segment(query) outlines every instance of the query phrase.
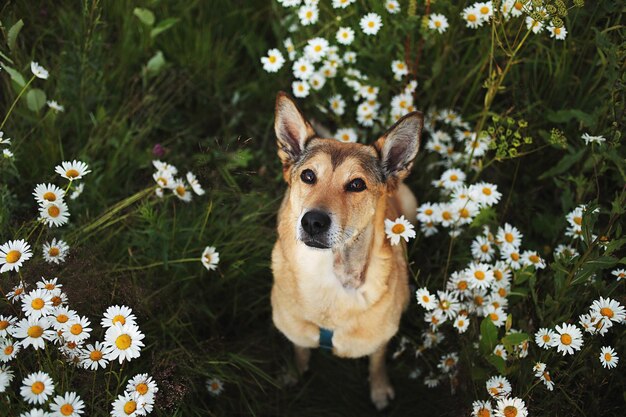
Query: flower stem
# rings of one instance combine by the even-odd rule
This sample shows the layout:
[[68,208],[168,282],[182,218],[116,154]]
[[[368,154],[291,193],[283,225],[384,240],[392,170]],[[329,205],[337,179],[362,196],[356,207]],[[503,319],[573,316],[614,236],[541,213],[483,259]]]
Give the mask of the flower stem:
[[23,94],[34,80],[36,77],[33,75],[26,85],[21,90],[9,109],[2,122],[0,125],[0,129],[1,131],[5,124],[15,107],[17,103]]

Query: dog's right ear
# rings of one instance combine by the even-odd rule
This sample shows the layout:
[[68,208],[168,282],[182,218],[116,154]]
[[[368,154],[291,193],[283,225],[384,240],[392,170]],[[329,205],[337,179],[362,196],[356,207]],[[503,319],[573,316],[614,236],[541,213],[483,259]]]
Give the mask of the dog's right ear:
[[277,139],[278,151],[278,155],[283,165],[283,171],[286,172],[299,158],[305,147],[307,140],[316,135],[314,130],[304,117],[293,100],[285,93],[281,91],[277,94],[275,112],[275,131]]

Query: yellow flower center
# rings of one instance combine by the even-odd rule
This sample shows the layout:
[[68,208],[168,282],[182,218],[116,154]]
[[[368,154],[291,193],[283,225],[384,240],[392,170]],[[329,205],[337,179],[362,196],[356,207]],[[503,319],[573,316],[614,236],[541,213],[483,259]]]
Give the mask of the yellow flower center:
[[315,52],[320,52],[322,49],[323,48],[319,45],[316,45],[314,48]]
[[539,256],[535,255],[530,255],[529,258],[530,261],[535,264],[540,262],[540,260]]
[[439,28],[440,26],[441,28],[441,23],[442,25],[441,21],[435,21],[434,23],[435,27]]
[[453,174],[448,178],[452,181],[456,181],[458,180],[458,176],[454,174]]
[[37,299],[33,299],[31,303],[31,307],[36,310],[40,310],[44,307],[45,303],[42,298],[35,298]]
[[404,232],[406,230],[404,225],[402,224],[396,224],[392,227],[391,231],[395,234],[400,234]]
[[488,196],[492,194],[492,190],[490,188],[486,187],[485,186],[482,190],[482,193]]
[[78,324],[75,324],[70,327],[70,332],[74,335],[78,335],[82,333],[83,329],[82,325]]
[[58,206],[52,205],[54,206],[50,206],[47,211],[48,211],[49,216],[55,218],[59,216],[60,214],[60,209]]
[[112,323],[114,324],[119,323],[123,325],[126,323],[126,320],[124,316],[122,315],[117,315],[112,319]]
[[182,185],[180,185],[176,187],[176,193],[181,197],[185,195],[186,191],[184,186]]
[[574,217],[573,219],[575,224],[579,225],[579,227],[582,223],[582,217]]
[[62,302],[62,300],[60,296],[53,296],[51,300],[53,306],[57,306],[61,304]]
[[470,22],[475,22],[477,19],[476,15],[472,14],[470,14],[467,16],[467,20]]
[[549,382],[550,380],[551,382],[551,378],[548,372],[544,372],[543,375],[544,379]]
[[518,411],[516,407],[512,406],[506,406],[504,409],[504,416],[507,417],[516,417],[518,413]]
[[517,10],[522,10],[523,6],[522,2],[521,1],[517,1],[516,3],[515,1],[514,8]]
[[427,303],[431,300],[430,299],[427,295],[423,295],[425,296],[422,296],[422,300],[426,303]]
[[546,334],[542,336],[542,341],[543,339],[544,343],[548,343],[550,340],[550,336],[547,334]]
[[463,327],[464,325],[464,320],[459,320],[458,323],[458,327]]
[[14,346],[12,345],[8,345],[4,350],[4,354],[7,355],[7,356],[12,354],[14,350]]
[[485,273],[482,271],[475,271],[474,276],[476,279],[481,280],[485,279]]
[[612,309],[608,307],[603,307],[600,311],[601,315],[602,315],[609,318],[613,318],[614,317],[614,313]]
[[33,394],[37,395],[41,394],[44,390],[45,389],[45,385],[40,381],[35,381],[31,386],[31,390]]
[[572,342],[572,337],[568,334],[562,334],[560,338],[561,342],[565,345],[570,345]]
[[510,233],[505,233],[505,239],[508,243],[512,243],[514,240],[514,236]]
[[269,58],[269,62],[271,63],[275,63],[277,59],[274,55],[270,55]]
[[490,312],[489,317],[492,321],[497,321],[499,317],[496,313],[491,313]]
[[559,35],[561,32],[561,28],[554,28],[554,31],[555,35]]
[[21,252],[20,252],[16,250],[10,250],[6,255],[6,262],[9,263],[16,263],[21,257]]
[[73,414],[74,410],[73,406],[69,404],[64,404],[60,409],[61,414],[65,416],[69,416],[69,415]]
[[218,391],[220,387],[219,383],[215,382],[212,382],[211,385],[211,390],[214,391]]
[[18,288],[14,291],[14,295],[17,296],[21,295],[23,293],[24,289],[22,288]]
[[481,296],[475,296],[474,299],[475,304],[480,306],[481,305],[483,304],[484,300],[485,299]]
[[488,252],[490,248],[489,245],[485,244],[482,244],[480,248],[482,252],[486,253]]
[[440,303],[440,307],[442,310],[446,310],[449,309],[450,305],[450,302],[446,300],[445,300],[441,302]]
[[503,273],[499,270],[494,270],[494,276],[497,282],[503,279]]
[[433,214],[433,210],[431,209],[427,209],[424,211],[424,215],[425,214],[429,216]]
[[374,28],[375,24],[373,21],[369,21],[371,22],[368,22],[368,27],[373,28]]
[[311,19],[313,15],[313,12],[309,11],[306,12],[306,17],[307,19]]
[[454,366],[455,362],[454,359],[450,358],[448,358],[447,360],[446,358],[445,365],[448,367]]
[[504,287],[500,287],[498,290],[498,294],[502,297],[505,297],[507,293],[506,289]]
[[478,411],[477,416],[478,417],[490,417],[491,415],[490,411],[489,410],[485,408],[482,408]]
[[606,362],[610,362],[612,359],[612,355],[608,352],[606,352],[604,356],[604,358]]
[[144,383],[140,383],[136,386],[136,390],[139,394],[144,395],[148,392],[148,385]]
[[54,290],[56,288],[55,284],[49,283],[48,283],[44,285],[45,289],[49,290],[50,291]]
[[78,171],[75,169],[70,169],[66,171],[66,176],[70,178],[75,178],[79,176],[80,175]]
[[124,412],[128,415],[129,415],[136,411],[137,405],[136,407],[136,402],[131,400],[131,401],[126,402],[123,408]]
[[518,261],[520,257],[520,255],[516,252],[512,252],[510,256],[513,261]]
[[119,336],[118,336],[115,342],[117,348],[121,350],[125,350],[129,348],[131,345],[132,341],[131,337],[127,334],[123,334]]
[[90,352],[89,356],[90,360],[95,361],[97,362],[103,358],[103,354],[101,351],[97,350],[94,350]]
[[5,330],[9,325],[9,321],[5,320],[0,320],[0,330]]
[[466,290],[468,287],[468,283],[466,281],[462,280],[463,281],[459,281],[458,285],[457,283],[457,288],[460,290]]
[[464,218],[468,218],[470,215],[469,210],[465,208],[463,208],[459,210],[460,217]]
[[481,6],[480,12],[483,14],[488,14],[490,10],[487,6],[483,6],[482,8]]
[[51,201],[51,202],[56,200],[56,194],[55,194],[52,192],[49,191],[45,193],[44,194],[42,197],[44,200]]
[[450,212],[446,211],[445,210],[442,214],[442,218],[445,220],[451,220],[452,218],[452,216]]

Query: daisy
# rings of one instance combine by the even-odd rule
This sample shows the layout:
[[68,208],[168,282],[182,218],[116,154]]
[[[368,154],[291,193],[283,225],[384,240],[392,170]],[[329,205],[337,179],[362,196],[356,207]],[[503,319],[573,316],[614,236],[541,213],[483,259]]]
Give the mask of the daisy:
[[31,62],[30,66],[31,70],[35,77],[42,79],[46,79],[50,76],[47,70],[36,62]]
[[521,255],[516,247],[509,246],[503,246],[500,254],[502,259],[511,269],[516,270],[520,269],[522,265],[521,262]]
[[359,24],[361,28],[366,35],[376,35],[382,26],[383,26],[381,17],[375,13],[369,13],[362,17]]
[[470,321],[466,314],[459,314],[456,318],[453,325],[456,328],[459,333],[464,333],[467,329],[470,323]]
[[2,393],[6,391],[6,389],[14,378],[14,374],[12,369],[7,365],[1,365],[0,368],[0,393]]
[[51,417],[51,414],[42,409],[41,409],[34,408],[29,411],[20,414],[20,417]]
[[11,138],[4,138],[4,132],[0,131],[0,145],[10,145],[11,143]]
[[601,347],[601,351],[599,359],[603,367],[609,369],[616,367],[619,361],[619,358],[613,348],[609,346]]
[[[396,80],[400,80],[403,76],[408,75],[408,68],[405,62],[401,60],[394,60],[391,64],[391,69],[393,73]],[[402,95],[396,97],[400,100],[407,98]],[[398,106],[402,108],[406,108],[406,104]],[[394,106],[393,101],[392,102],[392,106]]]
[[454,352],[447,354],[442,356],[438,365],[438,368],[447,373],[452,371],[457,365],[459,360],[458,354]]
[[533,266],[537,269],[543,269],[547,266],[545,260],[538,256],[537,251],[531,251],[527,250],[522,253],[521,257],[521,261],[524,266]]
[[13,338],[21,339],[20,344],[25,348],[32,345],[35,350],[45,347],[45,340],[50,340],[55,337],[56,334],[54,330],[50,329],[50,325],[49,320],[45,317],[36,318],[32,317],[28,317],[17,322],[13,331]]
[[159,187],[168,189],[172,187],[174,183],[174,178],[172,173],[168,171],[163,170],[159,170],[154,173],[152,177]]
[[480,19],[486,22],[491,18],[493,14],[493,10],[492,6],[491,1],[487,1],[489,2],[485,2],[475,3],[474,5],[477,9],[479,13]]
[[[153,399],[156,392],[158,392],[158,388],[156,382],[147,374],[138,374],[128,381],[126,388],[126,391],[132,393],[137,393],[146,399],[148,403]],[[146,410],[149,412],[151,410]]]
[[294,96],[298,98],[304,98],[308,96],[310,92],[310,85],[305,81],[294,81],[292,84],[292,91]]
[[474,5],[466,7],[462,12],[461,15],[463,19],[466,23],[467,27],[475,29],[483,25],[484,21],[480,17],[480,13],[478,9]]
[[220,395],[223,392],[224,388],[223,382],[220,379],[216,378],[209,378],[206,383],[207,389],[211,395],[216,396]]
[[597,333],[599,329],[605,330],[600,334],[602,334],[612,326],[610,321],[606,322],[609,324],[607,327],[601,316],[596,314],[583,314],[579,316],[579,323],[583,330],[592,335]]
[[456,212],[457,222],[455,226],[470,224],[475,216],[479,213],[479,208],[477,204],[471,201],[452,200],[451,209]]
[[125,392],[118,396],[116,400],[112,404],[111,417],[133,417],[145,415],[146,411],[144,409],[145,401],[139,394]]
[[100,367],[104,369],[107,365],[109,361],[104,357],[104,351],[105,347],[104,343],[100,342],[96,342],[95,345],[89,344],[79,352],[81,353],[79,355],[81,361],[80,364],[86,369],[96,370]]
[[62,335],[65,341],[77,343],[81,343],[82,342],[89,337],[91,330],[90,325],[90,321],[85,317],[76,316],[72,320],[68,321],[66,325]]
[[595,143],[600,144],[606,141],[606,139],[602,136],[592,136],[587,133],[583,133],[581,138],[585,141],[585,145],[589,145],[591,143]]
[[424,378],[424,383],[427,387],[432,388],[434,388],[438,386],[440,382],[440,378],[436,375],[432,373],[428,376]]
[[387,0],[385,3],[385,7],[387,11],[391,14],[396,14],[400,12],[401,10],[400,6],[397,0]]
[[532,30],[533,33],[536,34],[540,33],[543,29],[543,23],[539,21],[534,20],[531,16],[527,16],[525,20],[526,26],[528,30]]
[[[346,103],[345,102],[341,95],[337,94],[338,95],[331,96],[328,101],[329,103],[330,108],[335,114],[340,116],[344,114],[345,110]],[[334,137],[338,138],[340,137],[336,136]]]
[[7,149],[3,149],[3,157],[7,159],[12,160],[14,156],[13,152]]
[[612,271],[611,274],[615,276],[617,281],[620,281],[626,279],[626,269],[616,269]]
[[310,62],[315,63],[319,62],[325,57],[328,52],[329,48],[329,44],[327,40],[321,37],[317,37],[308,40],[307,44],[304,48],[304,55]]
[[391,241],[391,245],[397,245],[402,237],[407,243],[410,238],[414,238],[416,235],[413,225],[407,220],[406,220],[403,214],[401,217],[394,220],[385,219],[385,232],[387,236]]
[[570,245],[560,244],[555,248],[554,253],[555,258],[558,257],[562,257],[568,259],[570,259],[576,256],[579,256],[579,252],[574,248]]
[[78,417],[84,413],[85,404],[75,392],[67,392],[62,396],[58,395],[55,397],[50,405],[50,409],[53,417]]
[[88,168],[87,164],[81,161],[75,160],[71,162],[67,161],[62,162],[62,164],[55,167],[55,172],[59,174],[63,177],[71,181],[80,179],[87,174],[91,172]]
[[163,162],[159,160],[153,160],[152,163],[156,170],[166,172],[173,176],[177,174],[178,172],[177,168],[175,166],[165,162]]
[[64,107],[54,100],[48,100],[46,103],[51,110],[58,112],[64,112]]
[[544,370],[540,374],[536,374],[537,377],[539,377],[549,391],[553,391],[555,383],[553,382],[549,372]]
[[125,360],[130,360],[139,357],[144,344],[141,340],[145,337],[136,325],[128,323],[123,325],[118,323],[107,329],[105,336],[105,357],[112,362],[117,358],[120,364]]
[[304,4],[298,11],[298,15],[301,25],[306,26],[314,24],[318,21],[319,15],[319,11],[317,6],[309,5]]
[[267,50],[267,56],[261,57],[261,62],[265,71],[269,73],[273,73],[277,71],[284,66],[285,60],[283,56],[279,50],[275,48]]
[[51,242],[44,243],[43,248],[42,247],[44,260],[49,263],[53,263],[58,264],[64,262],[69,250],[69,246],[65,241],[54,238]]
[[183,181],[179,179],[175,179],[171,189],[174,195],[179,199],[187,203],[189,203],[192,199],[192,195],[186,185]]
[[593,302],[590,309],[591,313],[602,317],[603,322],[608,322],[612,321],[618,323],[622,323],[626,318],[626,312],[624,308],[620,303],[613,299],[600,297],[600,299]]
[[564,26],[562,27],[556,27],[551,24],[549,25],[548,25],[547,29],[550,35],[550,37],[559,40],[565,40],[566,37],[568,32]]
[[435,217],[435,221],[440,224],[444,227],[449,227],[457,221],[456,212],[451,205],[445,204],[439,204],[436,206]]
[[493,272],[489,264],[479,263],[472,262],[468,267],[466,271],[469,278],[470,287],[473,289],[478,288],[486,289],[490,286],[494,279]]
[[524,10],[524,3],[520,0],[512,0],[513,4],[510,11],[511,12],[511,16],[516,17],[518,17],[522,15]]
[[107,308],[106,312],[104,313],[104,317],[101,322],[101,326],[104,328],[114,327],[117,324],[125,325],[126,324],[136,324],[136,316],[132,312],[130,308],[126,306],[121,306],[115,305]]
[[333,8],[345,8],[356,1],[357,0],[333,0],[333,2],[332,4]]
[[204,190],[194,174],[191,172],[187,172],[186,177],[187,181],[191,187],[194,192],[198,195],[202,195],[205,194],[205,190]]
[[428,22],[428,26],[430,29],[438,31],[440,33],[444,33],[449,26],[447,18],[443,14],[431,14]]
[[0,338],[0,362],[4,362],[4,363],[8,362],[14,358],[17,354],[21,348],[21,346],[19,343],[15,343],[9,339],[4,339]]
[[216,248],[211,246],[207,246],[204,250],[201,257],[201,261],[205,268],[210,271],[212,270],[216,270],[220,259],[219,254],[216,250]]
[[484,182],[473,184],[470,188],[470,194],[473,200],[482,206],[490,207],[498,203],[502,195],[501,193],[497,191],[497,185]]
[[562,353],[564,355],[569,354],[573,354],[575,350],[580,350],[583,344],[582,335],[581,331],[574,325],[563,323],[560,327],[558,324],[555,328],[558,335],[552,342],[552,347],[557,347],[557,351]]
[[81,183],[77,185],[71,195],[70,194],[70,199],[74,200],[79,197],[82,193],[84,189],[84,183]]
[[489,394],[494,398],[507,397],[511,392],[511,386],[509,381],[505,377],[499,376],[494,376],[486,381],[486,387]]
[[464,172],[458,169],[453,168],[448,170],[444,171],[440,178],[442,182],[443,187],[447,189],[455,189],[458,187],[462,186],[465,180],[466,176]]
[[488,401],[474,401],[472,404],[472,417],[493,417],[492,411],[493,412],[491,403]]
[[493,354],[500,357],[504,360],[506,361],[507,359],[507,352],[504,346],[505,345],[499,344],[494,347]]
[[486,312],[488,305],[486,302],[486,295],[487,291],[484,289],[478,288],[473,290],[470,307],[471,307],[471,310],[476,312],[478,316],[486,316]]
[[528,415],[528,411],[523,400],[519,398],[511,397],[499,399],[497,401],[495,413],[494,415],[497,417],[509,417],[513,416],[518,417],[525,417]]
[[39,288],[28,293],[22,300],[22,309],[27,317],[31,317],[36,319],[47,316],[51,313],[53,308],[52,299],[52,294],[47,290]]
[[355,34],[354,30],[349,27],[340,27],[337,32],[336,35],[336,39],[339,44],[346,45],[350,45],[354,40]]
[[51,326],[57,331],[63,330],[67,327],[67,323],[73,320],[78,317],[77,312],[68,308],[63,306],[59,306],[54,308],[53,309],[48,317]]
[[[13,302],[15,302],[19,301],[24,297],[25,293],[25,285],[21,284],[14,287],[13,288],[11,292],[7,293],[7,299]],[[1,256],[1,252],[0,255],[0,260],[2,259]],[[1,246],[0,248],[0,253],[1,251]]]
[[343,57],[343,61],[347,64],[355,64],[356,62],[357,56],[356,52],[350,51],[348,51],[344,53]]
[[450,276],[448,281],[446,285],[446,288],[463,297],[469,297],[471,294],[469,280],[466,273],[461,272],[453,272]]
[[474,259],[481,261],[488,262],[492,260],[495,251],[487,237],[483,236],[477,236],[472,243],[471,248],[471,252]]
[[8,316],[0,315],[0,337],[8,337],[10,334],[13,327],[17,320],[18,319],[12,316]]
[[434,224],[434,222],[427,222],[421,224],[420,227],[421,232],[423,233],[425,237],[429,237],[439,232],[437,228]]
[[323,88],[326,82],[326,78],[319,72],[315,72],[310,78],[308,81],[310,85],[313,89],[317,91]]
[[430,294],[426,287],[416,290],[416,297],[418,304],[427,310],[432,310],[437,307],[438,303],[436,297]]
[[335,138],[341,142],[348,143],[353,143],[357,141],[357,136],[356,131],[352,128],[342,128],[338,129],[334,136],[334,138]]
[[29,374],[23,381],[20,393],[26,402],[30,404],[44,404],[48,398],[54,391],[54,382],[46,372],[38,372]]
[[0,247],[0,273],[12,270],[17,272],[22,266],[24,262],[32,257],[30,246],[25,240],[17,240],[9,241],[1,246]]
[[56,202],[49,202],[39,208],[40,218],[42,222],[50,227],[54,226],[57,227],[64,225],[69,219],[70,215],[67,204],[63,201],[58,201]]
[[[283,44],[288,54],[288,56],[289,60],[293,61],[296,57],[296,53],[295,46],[291,38],[286,38],[283,42]],[[269,55],[269,50],[268,53]]]
[[515,248],[519,248],[521,244],[521,240],[523,236],[518,229],[507,223],[505,223],[504,227],[500,227],[496,235],[496,242],[504,248],[511,247]]
[[496,327],[500,327],[504,325],[506,321],[507,317],[506,312],[500,307],[495,307],[492,305],[488,305],[486,308],[486,315],[493,323]]
[[62,201],[64,197],[65,193],[62,189],[52,184],[46,184],[42,183],[37,185],[34,190],[33,194],[37,202],[41,205],[49,202]]
[[457,296],[455,292],[442,291],[437,291],[437,297],[438,301],[436,310],[442,314],[440,315],[446,320],[455,318],[460,308],[460,304],[458,300]]

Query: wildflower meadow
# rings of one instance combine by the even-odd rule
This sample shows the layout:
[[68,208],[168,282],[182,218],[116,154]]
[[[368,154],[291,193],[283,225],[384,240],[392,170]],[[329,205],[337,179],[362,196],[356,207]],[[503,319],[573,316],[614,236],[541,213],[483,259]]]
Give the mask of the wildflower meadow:
[[[237,0],[233,1],[97,0],[10,0],[0,7],[0,416],[421,416],[623,416],[626,412],[626,153],[623,142],[626,92],[624,4],[618,1],[550,0]],[[396,397],[379,413],[369,400],[366,359],[340,359],[323,350],[313,350],[310,369],[296,384],[289,376],[295,368],[292,344],[272,325],[270,255],[276,236],[276,217],[286,186],[277,152],[274,119],[275,97],[280,90],[292,96],[320,136],[370,145],[403,116],[418,110],[425,116],[420,148],[406,183],[419,200],[415,214],[385,220],[385,231],[391,245],[406,245],[411,300],[386,356]]]

